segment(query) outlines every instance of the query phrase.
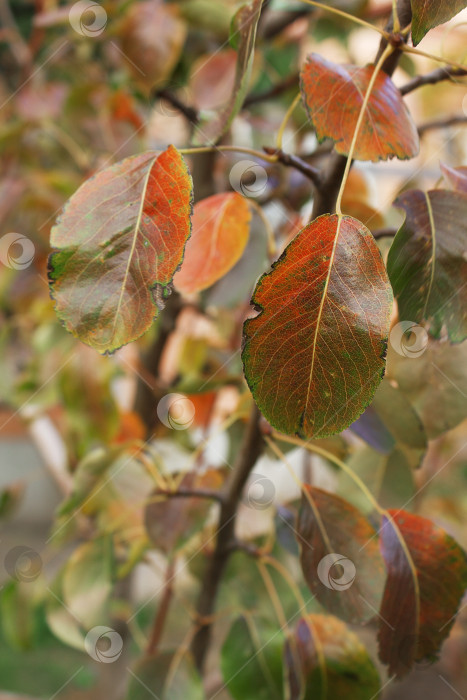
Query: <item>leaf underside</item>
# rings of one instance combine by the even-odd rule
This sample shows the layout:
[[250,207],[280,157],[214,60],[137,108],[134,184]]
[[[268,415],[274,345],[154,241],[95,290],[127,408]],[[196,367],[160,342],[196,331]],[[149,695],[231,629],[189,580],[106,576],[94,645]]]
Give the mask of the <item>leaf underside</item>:
[[400,320],[418,323],[426,322],[431,335],[439,339],[445,326],[451,342],[460,342],[467,337],[467,260],[466,256],[467,226],[467,195],[446,190],[434,190],[427,193],[417,190],[412,190],[404,193],[395,201],[395,205],[405,210],[406,220],[396,235],[388,257],[388,272],[398,304]]
[[246,379],[255,400],[266,419],[281,432],[309,437],[324,437],[340,432],[351,424],[370,402],[384,372],[384,362],[392,296],[384,265],[372,235],[361,223],[350,217],[325,214],[302,229],[269,272],[260,278],[251,301],[261,312],[257,317],[247,320],[244,325],[244,343],[242,355]]
[[[300,73],[302,99],[319,141],[329,138],[334,141],[336,151],[341,154],[348,155],[367,88],[374,71],[374,65],[361,66],[335,64],[316,54],[310,54]],[[376,161],[396,157],[400,159],[407,159],[416,156],[419,150],[419,139],[416,127],[398,90],[389,76],[379,71],[376,78],[359,132],[353,155],[355,159]]]
[[190,234],[190,219],[192,203],[192,189],[191,178],[182,157],[174,147],[170,146],[162,153],[150,152],[128,158],[98,173],[84,183],[67,203],[61,217],[51,231],[51,246],[57,250],[49,258],[49,276],[52,295],[56,302],[56,312],[68,330],[83,342],[102,352],[112,352],[146,332],[159,311],[160,301],[155,301],[155,287],[165,296],[169,284],[182,261],[185,244]]

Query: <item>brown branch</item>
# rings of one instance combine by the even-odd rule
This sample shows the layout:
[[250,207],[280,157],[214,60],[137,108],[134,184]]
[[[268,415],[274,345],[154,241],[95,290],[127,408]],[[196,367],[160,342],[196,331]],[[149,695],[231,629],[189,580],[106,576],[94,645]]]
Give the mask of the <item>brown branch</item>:
[[456,77],[467,76],[467,69],[461,69],[453,67],[442,67],[427,74],[415,77],[400,88],[401,95],[405,95],[425,85],[434,84],[447,80],[451,80]]
[[198,112],[194,107],[187,105],[183,102],[175,95],[167,89],[163,88],[156,91],[154,94],[154,99],[161,99],[165,100],[181,113],[192,125],[196,125],[199,120],[199,116]]
[[379,229],[375,231],[372,232],[373,236],[376,240],[387,237],[393,237],[397,234],[397,229],[389,228],[385,228],[383,229]]
[[232,543],[236,542],[234,534],[237,510],[244,486],[263,448],[263,442],[260,427],[260,414],[258,409],[254,406],[231,476],[224,489],[225,499],[221,508],[215,550],[207,566],[197,604],[198,622],[199,627],[192,641],[191,649],[198,669],[202,671],[211,638],[212,618],[215,608],[217,596],[223,574],[230,555],[235,548]]
[[299,78],[299,74],[297,73],[290,76],[281,82],[262,92],[254,94],[249,94],[245,99],[242,106],[242,110],[252,105],[263,102],[281,95],[285,92],[298,84]]
[[173,588],[175,568],[175,560],[171,559],[168,564],[165,576],[163,593],[153,625],[150,638],[146,650],[146,654],[149,656],[156,653],[162,635],[173,594]]
[[430,121],[423,124],[418,127],[418,132],[420,136],[427,131],[442,128],[444,128],[458,124],[463,124],[467,123],[467,115],[453,115],[449,117],[437,120]]
[[320,170],[310,165],[297,156],[292,154],[286,154],[281,149],[277,150],[272,147],[263,147],[263,150],[269,155],[277,155],[279,162],[288,167],[292,167],[298,170],[313,182],[314,186],[319,189],[322,184],[322,179]]
[[184,498],[201,498],[215,500],[221,503],[225,501],[224,494],[220,491],[205,489],[187,489],[184,488],[175,490],[159,489],[154,491],[151,498],[158,496],[164,496],[168,498],[175,498],[179,497]]

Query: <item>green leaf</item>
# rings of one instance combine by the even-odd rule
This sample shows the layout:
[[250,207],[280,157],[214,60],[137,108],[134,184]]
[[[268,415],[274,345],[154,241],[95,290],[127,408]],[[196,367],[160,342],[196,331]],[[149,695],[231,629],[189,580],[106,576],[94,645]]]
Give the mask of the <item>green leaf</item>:
[[96,625],[105,624],[109,618],[108,605],[113,586],[113,554],[112,539],[108,537],[102,537],[93,541],[82,544],[76,549],[69,559],[64,569],[62,583],[63,601],[71,614],[75,616],[85,628],[90,628]]
[[344,623],[332,616],[313,614],[300,619],[292,636],[287,640],[284,650],[284,655],[286,700],[377,700],[380,694],[380,681],[379,674],[365,648],[356,635],[348,629]]
[[382,553],[386,564],[388,575],[380,612],[379,645],[381,661],[389,665],[389,673],[403,676],[411,669],[415,661],[434,660],[444,639],[448,636],[461,600],[467,586],[467,562],[465,553],[453,538],[426,518],[400,510],[391,510],[383,520],[380,533]]
[[430,339],[424,351],[417,357],[405,356],[402,351],[397,351],[392,344],[392,333],[389,347],[387,371],[388,379],[394,382],[405,395],[421,418],[428,438],[432,439],[455,427],[467,417],[467,342],[453,345],[446,341],[435,341]]
[[392,296],[384,265],[372,235],[359,221],[347,216],[323,215],[300,231],[268,273],[260,278],[251,301],[262,313],[244,323],[244,345],[242,354],[246,379],[258,406],[268,421],[281,432],[315,438],[329,436],[346,428],[358,417],[369,403],[382,377]]
[[406,213],[406,220],[397,233],[388,255],[388,272],[398,304],[400,320],[418,324],[427,323],[429,331],[435,338],[439,338],[445,326],[451,342],[459,342],[467,338],[467,260],[465,256],[465,242],[467,238],[467,196],[460,193],[444,190],[435,190],[425,193],[418,190],[412,190],[404,193],[395,201],[395,205],[404,209]]
[[404,394],[395,386],[394,387],[386,377],[378,387],[373,400],[372,405],[396,441],[410,448],[424,451],[427,447],[427,437],[421,420]]
[[231,627],[221,651],[221,667],[224,683],[227,687],[234,700],[282,700],[282,662],[281,657],[284,640],[282,632],[278,628],[274,628],[271,624],[247,614],[238,618]]
[[8,581],[3,588],[0,594],[0,608],[3,634],[12,647],[19,650],[25,650],[30,649],[33,645],[35,629],[35,613],[32,595],[31,582]]
[[414,47],[420,42],[429,30],[441,24],[446,22],[467,6],[466,0],[411,0],[412,12],[412,36]]
[[262,0],[253,0],[239,9],[232,20],[230,36],[230,43],[237,52],[237,59],[235,79],[234,85],[229,99],[214,116],[202,116],[194,138],[194,144],[215,144],[228,128],[241,108],[248,89],[253,63],[256,32],[261,10]]
[[150,656],[137,663],[130,673],[131,677],[127,696],[128,700],[172,700],[204,700],[205,696],[201,679],[195,667],[190,654],[186,652],[181,657],[177,652],[169,651],[163,651],[154,656]]
[[305,581],[320,603],[334,614],[349,622],[360,623],[373,617],[380,604],[385,578],[384,565],[380,554],[376,532],[364,515],[352,505],[338,496],[308,485],[304,485],[300,511],[297,526],[297,537],[300,548],[300,561]]
[[128,158],[99,172],[84,183],[68,202],[61,217],[51,231],[51,246],[60,249],[50,256],[49,271],[51,292],[56,302],[56,312],[68,330],[82,341],[102,353],[111,352],[136,339],[148,330],[162,305],[175,272],[182,262],[185,244],[190,234],[190,220],[192,197],[191,177],[181,156],[172,145],[162,153],[150,152]]

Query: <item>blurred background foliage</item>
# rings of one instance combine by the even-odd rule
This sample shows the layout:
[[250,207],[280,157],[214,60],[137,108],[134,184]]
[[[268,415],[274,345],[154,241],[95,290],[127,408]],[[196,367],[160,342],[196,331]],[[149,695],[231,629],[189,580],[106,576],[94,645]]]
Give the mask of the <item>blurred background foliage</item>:
[[[13,0],[1,4],[0,21],[0,219],[2,233],[17,232],[34,242],[36,256],[28,269],[0,268],[0,427],[2,560],[14,546],[27,546],[41,557],[40,575],[13,579],[2,569],[0,647],[1,688],[7,692],[64,699],[124,696],[130,669],[147,647],[168,566],[175,567],[174,597],[165,627],[164,649],[184,648],[193,615],[197,581],[203,572],[205,552],[212,549],[215,504],[156,500],[151,495],[157,485],[172,488],[185,478],[207,489],[221,485],[234,458],[252,401],[243,383],[239,352],[241,326],[257,276],[269,267],[268,239],[261,216],[254,217],[250,240],[243,257],[223,280],[186,303],[163,353],[158,379],[168,391],[186,393],[196,409],[189,430],[172,430],[158,422],[154,440],[141,452],[146,417],[133,410],[139,382],[150,381],[140,360],[161,331],[161,319],[144,339],[103,358],[68,335],[56,318],[47,285],[48,233],[66,199],[97,169],[143,150],[188,145],[194,129],[172,98],[206,116],[225,102],[232,89],[236,51],[228,44],[230,19],[241,4],[232,0],[110,1],[100,3],[106,14],[105,28],[94,36],[79,33],[69,23],[70,6],[53,0]],[[453,347],[441,342],[418,359],[406,359],[389,349],[388,376],[364,418],[341,436],[324,441],[328,449],[349,463],[386,507],[402,506],[433,519],[467,548],[466,343]],[[261,22],[247,104],[233,123],[225,142],[256,148],[271,144],[296,90],[298,70],[307,52],[315,51],[332,60],[362,64],[373,59],[380,39],[376,33],[297,2],[272,0]],[[208,663],[207,687],[217,698],[246,697],[273,698],[279,686],[281,647],[267,647],[273,685],[266,685],[255,663],[225,688],[221,677],[230,677],[240,651],[251,650],[277,626],[274,610],[254,560],[240,551],[231,558],[221,592],[215,647],[224,649]],[[423,129],[421,154],[411,161],[356,165],[348,182],[343,208],[376,231],[398,228],[403,215],[390,204],[402,189],[434,187],[441,177],[439,161],[461,166],[467,158],[464,124]],[[253,470],[273,484],[270,498],[253,493],[239,508],[239,537],[266,546],[298,582],[303,596],[310,597],[299,573],[295,540],[290,535],[299,492],[276,455],[266,453]],[[310,215],[312,195],[309,181],[297,171],[264,164],[268,184],[256,199],[273,230],[277,246],[281,249]],[[467,695],[467,609],[463,609],[437,666],[415,670],[403,684],[386,687],[384,698],[455,698],[438,673],[452,681],[459,695]],[[448,81],[412,93],[406,98],[418,126],[467,111],[463,84]],[[335,491],[365,510],[369,506],[349,482],[323,459],[283,445],[294,470],[302,479]],[[227,152],[207,162],[188,158],[199,194],[229,190],[229,171],[242,157]],[[284,149],[319,165],[330,149],[326,142],[320,147],[300,105],[284,136]],[[83,651],[83,629],[108,624],[125,640],[123,654],[115,664],[98,663]],[[460,61],[466,51],[466,17],[461,15],[430,33],[421,48]],[[382,25],[392,3],[344,0],[332,4]],[[434,67],[430,59],[404,55],[393,78],[398,86]],[[297,600],[283,575],[271,571],[287,619],[297,614]],[[372,627],[356,630],[375,658]],[[140,697],[141,688],[133,678],[129,697]],[[247,617],[253,617],[258,638],[252,639]],[[386,254],[391,238],[380,237],[381,251]],[[142,679],[158,671],[136,667]],[[184,684],[197,698],[196,679]],[[308,605],[309,612],[322,612],[315,600]],[[161,668],[173,659],[168,651]]]

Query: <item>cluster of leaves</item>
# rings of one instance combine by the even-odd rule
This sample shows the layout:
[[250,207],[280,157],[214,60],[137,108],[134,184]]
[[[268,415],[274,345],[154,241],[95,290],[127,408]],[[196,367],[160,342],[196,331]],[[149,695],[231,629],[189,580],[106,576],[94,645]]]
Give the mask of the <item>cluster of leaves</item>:
[[[444,189],[404,191],[394,202],[406,215],[384,262],[372,230],[356,216],[344,215],[347,168],[335,209],[288,233],[288,244],[257,283],[250,301],[257,313],[243,322],[243,373],[254,400],[268,424],[273,443],[318,451],[348,474],[346,497],[303,483],[300,503],[293,497],[286,514],[297,515],[295,528],[304,583],[295,598],[312,593],[293,630],[285,625],[271,595],[281,628],[271,622],[270,611],[245,612],[241,592],[238,607],[244,611],[229,630],[220,655],[224,680],[233,698],[376,698],[382,685],[374,661],[356,635],[345,625],[378,621],[379,658],[391,674],[402,678],[418,661],[435,659],[452,626],[467,583],[467,560],[459,543],[431,521],[406,509],[415,494],[414,468],[419,466],[430,440],[457,426],[466,415],[461,395],[465,386],[466,293],[467,181],[465,169],[443,165]],[[230,49],[213,59],[231,72],[230,92],[219,108],[199,111],[191,150],[171,146],[136,154],[94,172],[69,199],[50,234],[49,281],[57,315],[66,329],[85,344],[106,356],[140,337],[164,319],[171,296],[180,295],[188,306],[213,287],[222,296],[222,285],[254,251],[253,220],[266,218],[256,202],[235,191],[222,191],[199,199],[184,157],[197,159],[197,150],[213,150],[241,112],[254,70],[254,52],[262,1],[253,0],[236,11],[230,29]],[[82,650],[86,631],[115,615],[113,589],[153,547],[173,561],[187,555],[194,575],[201,577],[197,553],[212,551],[210,497],[225,493],[226,469],[169,473],[159,453],[136,439],[142,437],[140,425],[110,431],[113,446],[87,453],[73,472],[73,491],[59,511],[54,537],[76,536],[82,515],[91,523],[92,537],[77,547],[60,574],[45,607],[48,625],[65,643]],[[380,63],[364,66],[335,64],[312,52],[301,67],[299,85],[308,129],[350,162],[413,158],[419,153],[419,133],[398,89]],[[143,92],[175,72],[185,40],[191,1],[185,5],[142,2],[131,5],[121,29],[121,47]],[[203,685],[189,654],[171,650],[148,654],[135,668],[129,698],[147,697],[147,686],[158,696],[203,698]],[[212,381],[223,365],[208,366],[205,348],[187,344],[187,368],[176,388],[189,393],[196,410],[196,427],[205,430],[219,387],[233,383],[227,373]],[[427,350],[416,361],[392,348],[384,380],[394,295],[400,321],[418,325],[426,335]],[[412,39],[415,46],[427,32],[463,8],[465,2],[429,3],[412,0]],[[132,96],[122,92],[113,106],[122,120],[139,129]],[[365,450],[349,457],[336,436],[349,427],[367,443]],[[144,37],[151,26],[166,27],[167,46],[146,54]],[[283,607],[296,611],[296,605],[283,581],[276,584]],[[273,581],[263,570],[261,547],[252,554],[267,586]],[[261,162],[279,166],[283,151],[279,147]],[[233,418],[243,419],[249,398],[246,394]],[[350,562],[356,575],[345,586],[346,562]],[[366,210],[350,198],[352,213]],[[377,473],[378,487],[365,487]],[[265,271],[258,262],[251,278]],[[427,382],[427,372],[437,373],[435,382]],[[230,577],[240,580],[234,565]]]

